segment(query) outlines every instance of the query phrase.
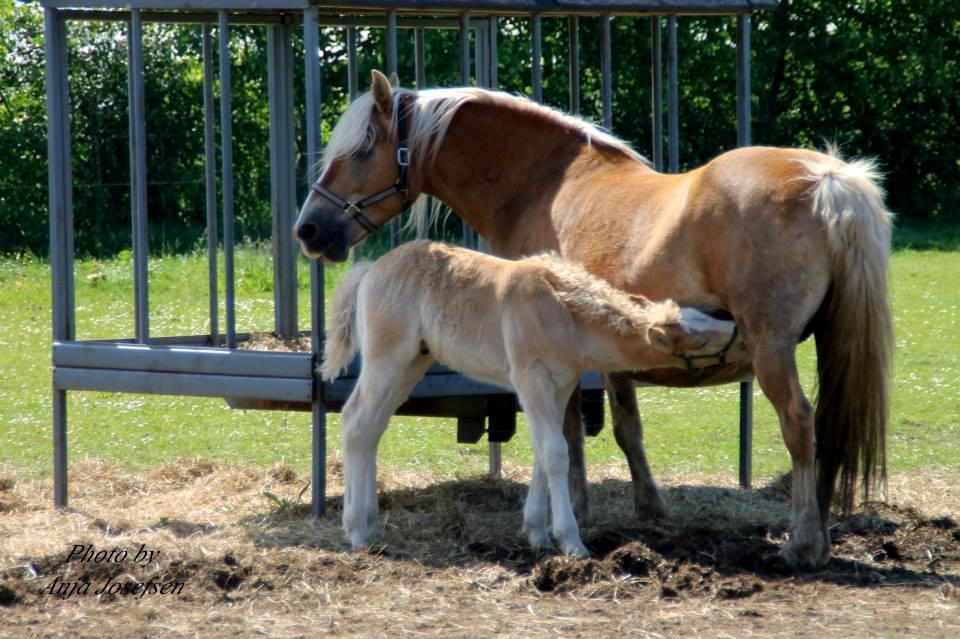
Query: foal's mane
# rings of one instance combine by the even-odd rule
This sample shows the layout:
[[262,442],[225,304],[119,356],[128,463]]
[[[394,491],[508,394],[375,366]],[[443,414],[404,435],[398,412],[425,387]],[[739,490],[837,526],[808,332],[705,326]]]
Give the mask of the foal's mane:
[[564,259],[555,253],[543,253],[527,259],[544,266],[547,279],[557,295],[573,315],[589,323],[605,327],[620,335],[630,336],[646,334],[644,329],[653,324],[663,324],[681,322],[679,306],[672,300],[643,304],[577,264]]

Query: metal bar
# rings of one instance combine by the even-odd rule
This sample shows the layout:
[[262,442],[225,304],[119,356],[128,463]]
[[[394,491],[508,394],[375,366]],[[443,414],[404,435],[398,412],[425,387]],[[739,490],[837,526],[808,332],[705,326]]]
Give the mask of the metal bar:
[[542,92],[542,31],[541,18],[539,14],[535,14],[530,17],[531,23],[532,69],[532,97],[534,101],[541,103],[543,99]]
[[[326,409],[324,403],[322,382],[316,377],[316,368],[323,348],[324,334],[324,266],[320,260],[310,260],[311,339],[311,365],[313,376],[311,395],[311,471],[312,483],[311,510],[313,518],[319,518],[325,514],[326,474]],[[308,157],[318,157],[321,146],[320,132],[322,114],[321,73],[319,54],[318,13],[316,7],[304,11],[305,87],[306,138],[305,144]],[[352,27],[348,32],[348,76],[353,82],[351,89],[351,100],[355,99],[356,83],[356,30]],[[308,180],[311,184],[318,178],[316,164],[312,164],[308,170]],[[355,250],[354,256],[359,258],[359,251]]]
[[479,87],[489,87],[489,70],[488,47],[489,44],[486,25],[476,28],[475,34],[474,49],[475,53],[476,85]]
[[60,390],[100,391],[208,397],[239,397],[270,400],[310,402],[314,383],[309,379],[197,374],[81,368],[59,367],[54,370],[54,388]]
[[231,75],[229,45],[229,17],[227,11],[219,11],[218,22],[220,93],[222,185],[223,233],[225,286],[226,348],[236,348],[235,286],[234,247],[234,192],[232,136],[231,87]]
[[229,350],[212,347],[162,346],[149,345],[65,342],[54,342],[52,358],[54,366],[93,369],[109,369],[150,372],[175,372],[220,375],[268,377],[288,377],[310,379],[313,373],[309,355],[304,353],[243,350]]
[[[462,12],[459,16],[459,55],[460,83],[463,87],[472,85],[471,67],[470,34],[470,25],[469,12]],[[462,226],[463,245],[468,248],[475,249],[477,245],[477,236],[475,230],[463,219]]]
[[69,93],[67,71],[67,50],[65,25],[58,10],[45,8],[46,81],[48,144],[48,188],[52,293],[52,331],[54,339],[69,340],[75,339],[75,323],[73,285],[73,252],[72,248],[73,228],[71,159],[70,146]]
[[650,21],[652,58],[651,70],[652,120],[652,149],[654,169],[662,172],[664,167],[663,154],[663,86],[661,30],[661,17],[652,17]]
[[135,333],[138,343],[149,343],[148,260],[149,256],[147,198],[144,69],[142,31],[142,20],[139,10],[130,11],[130,22],[128,26],[128,47],[129,61],[128,74],[130,179],[133,246],[135,314]]
[[216,198],[216,155],[213,80],[213,54],[212,31],[210,25],[204,25],[202,32],[203,86],[205,179],[208,264],[209,331],[211,344],[215,345],[219,343],[218,271],[218,212]]
[[[357,27],[352,26],[347,29],[347,51],[348,55],[347,66],[347,79],[349,100],[352,102],[358,97],[359,93],[358,63],[357,48]],[[361,261],[362,257],[362,252],[361,245],[357,244],[352,248],[352,255],[354,263]],[[320,145],[318,136],[316,148],[319,153]]]
[[751,144],[751,49],[750,30],[751,19],[749,15],[740,15],[737,20],[737,142],[738,146],[747,146]]
[[472,77],[471,68],[469,12],[464,12],[460,14],[459,31],[459,54],[460,82],[462,86],[470,86]]
[[[751,144],[751,68],[750,15],[739,15],[737,21],[737,146],[747,146]],[[740,382],[739,482],[742,488],[750,489],[752,482],[753,385],[751,381]]]
[[269,132],[271,176],[272,240],[274,272],[274,309],[276,334],[290,339],[297,335],[297,296],[295,250],[292,237],[293,215],[296,210],[295,153],[293,146],[295,132],[293,125],[293,52],[291,30],[288,25],[268,26],[268,73],[270,124]]
[[[52,330],[54,339],[75,340],[75,325],[73,289],[73,223],[71,190],[72,186],[70,147],[69,98],[66,33],[65,25],[59,10],[44,8],[45,39],[48,146],[48,175],[52,296]],[[67,392],[56,389],[53,394],[54,502],[56,508],[65,508],[68,504],[67,417]]]
[[348,72],[348,90],[349,98],[351,102],[359,95],[358,64],[357,63],[357,27],[351,27],[347,29]]
[[56,508],[66,508],[69,502],[68,489],[68,458],[67,435],[67,391],[56,388],[53,393],[53,436],[54,458],[54,502]]
[[488,37],[489,39],[489,61],[488,88],[495,89],[499,88],[498,67],[498,33],[499,25],[497,16],[490,16],[489,21]]
[[601,17],[601,74],[603,119],[604,127],[608,130],[612,130],[612,55],[611,18],[609,14]]
[[[397,13],[396,9],[390,9],[387,14],[387,32],[386,53],[388,74],[394,74],[398,76],[398,56],[397,33]],[[391,219],[389,226],[390,240],[390,247],[393,248],[399,246],[401,239],[401,216],[397,216]]]
[[568,75],[569,109],[572,114],[580,114],[580,69],[579,18],[576,16],[568,16]]
[[745,489],[750,489],[752,482],[752,443],[753,385],[751,381],[740,382],[740,420],[739,479],[740,486]]
[[677,25],[677,16],[669,16],[668,21],[668,152],[669,172],[674,173],[679,172],[679,155],[678,72]]
[[426,88],[425,55],[424,28],[415,28],[415,41],[414,45],[415,51],[415,89],[422,90]]

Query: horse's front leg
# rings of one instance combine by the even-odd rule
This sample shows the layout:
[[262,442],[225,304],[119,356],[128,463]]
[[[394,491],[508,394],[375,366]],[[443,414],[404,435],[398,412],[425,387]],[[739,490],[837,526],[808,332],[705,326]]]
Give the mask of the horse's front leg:
[[644,518],[659,518],[665,515],[666,510],[653,479],[644,451],[642,425],[637,403],[635,386],[631,375],[623,373],[610,373],[603,376],[611,412],[615,438],[619,446],[626,456],[631,474],[634,491],[634,505],[637,516]]
[[801,387],[795,361],[795,340],[781,339],[759,341],[754,351],[753,362],[758,382],[778,413],[784,440],[792,459],[791,537],[780,553],[790,565],[797,567],[820,567],[830,556],[830,539],[817,500],[815,465],[815,436],[813,411]]
[[569,484],[574,511],[579,522],[583,525],[590,525],[593,519],[588,490],[585,457],[584,453],[585,441],[584,427],[581,412],[579,385],[571,395],[564,414],[563,423],[563,434],[567,444],[569,461]]

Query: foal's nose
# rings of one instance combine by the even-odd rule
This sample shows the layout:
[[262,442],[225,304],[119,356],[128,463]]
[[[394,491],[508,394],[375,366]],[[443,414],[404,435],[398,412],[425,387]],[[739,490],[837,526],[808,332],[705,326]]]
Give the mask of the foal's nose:
[[309,222],[305,222],[296,226],[294,232],[296,238],[304,242],[310,242],[316,239],[319,234],[319,227],[315,224]]

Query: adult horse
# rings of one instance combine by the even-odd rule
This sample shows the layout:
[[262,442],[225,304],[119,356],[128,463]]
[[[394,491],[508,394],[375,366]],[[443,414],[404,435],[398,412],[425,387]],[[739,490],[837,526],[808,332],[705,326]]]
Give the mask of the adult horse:
[[[740,329],[751,356],[750,364],[725,365],[699,373],[652,371],[611,375],[606,380],[618,444],[626,452],[633,479],[637,512],[658,515],[664,510],[644,454],[632,378],[663,384],[696,385],[735,381],[753,373],[776,411],[792,462],[791,535],[781,552],[792,565],[822,565],[829,556],[828,516],[839,474],[840,502],[849,511],[860,479],[866,494],[885,473],[885,444],[893,338],[887,280],[891,215],[885,208],[874,165],[869,161],[844,162],[835,155],[802,150],[753,147],[726,152],[702,167],[681,175],[659,174],[624,143],[582,121],[513,96],[471,88],[413,92],[397,88],[375,71],[370,92],[355,100],[337,123],[324,155],[324,169],[304,203],[294,231],[307,256],[335,261],[346,260],[348,249],[400,213],[420,194],[436,195],[476,229],[496,255],[513,258],[553,249],[624,290],[656,299],[672,298],[682,305],[729,312]],[[587,501],[581,425],[574,406],[568,408],[564,429],[570,449],[572,494],[581,516]],[[819,389],[816,410],[812,410],[798,379],[795,344],[811,332],[816,336]]]

